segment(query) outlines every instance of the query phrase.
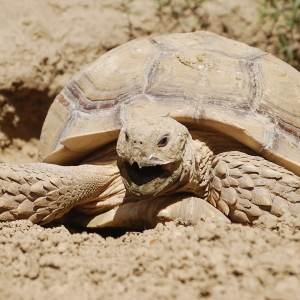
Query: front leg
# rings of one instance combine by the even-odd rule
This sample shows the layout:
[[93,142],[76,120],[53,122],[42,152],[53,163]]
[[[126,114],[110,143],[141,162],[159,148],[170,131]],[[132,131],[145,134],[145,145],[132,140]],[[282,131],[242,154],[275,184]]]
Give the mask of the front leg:
[[300,211],[300,177],[282,167],[270,162],[259,156],[253,156],[237,151],[232,152],[227,152],[217,155],[213,160],[211,173],[212,177],[208,199],[209,202],[220,210],[234,221],[245,223],[250,223],[258,218],[262,215],[268,213],[279,217],[286,213],[294,215],[298,215]]
[[75,206],[84,204],[98,197],[99,199],[99,194],[109,187],[113,181],[119,177],[119,173],[116,165],[95,165],[63,166],[41,163],[34,163],[21,165],[13,164],[0,164],[0,221],[11,221],[19,219],[28,219],[35,223],[44,224],[59,218]]

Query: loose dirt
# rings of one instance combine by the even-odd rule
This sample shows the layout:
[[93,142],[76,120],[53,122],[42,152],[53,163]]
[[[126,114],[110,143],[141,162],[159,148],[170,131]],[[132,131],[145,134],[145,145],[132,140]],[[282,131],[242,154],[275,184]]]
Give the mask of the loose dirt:
[[300,261],[299,257],[300,245],[299,220],[281,221],[270,225],[270,229],[256,227],[252,228],[236,224],[215,223],[211,220],[199,223],[196,227],[182,225],[171,222],[143,232],[127,232],[117,237],[110,236],[114,231],[95,233],[79,232],[63,226],[46,228],[31,224],[29,221],[19,221],[1,225],[0,248],[1,273],[0,293],[3,299],[201,299],[299,299]]
[[[184,226],[179,222],[171,222],[143,232],[131,232],[111,230],[92,232],[85,232],[80,229],[54,224],[44,227],[33,225],[27,220],[0,224],[0,294],[2,299],[209,299],[300,299],[300,220],[289,219],[271,222],[264,226],[260,224],[250,227],[213,221],[200,222],[196,227]],[[37,158],[37,146],[42,124],[48,109],[55,96],[71,77],[82,67],[107,51],[134,38],[160,33],[208,30],[249,44],[275,54],[277,37],[270,34],[270,27],[259,22],[259,0],[212,0],[200,5],[184,6],[185,0],[172,0],[168,6],[157,5],[165,1],[143,0],[80,0],[10,1],[0,0],[0,15],[2,22],[0,36],[0,161],[17,163],[34,162]]]

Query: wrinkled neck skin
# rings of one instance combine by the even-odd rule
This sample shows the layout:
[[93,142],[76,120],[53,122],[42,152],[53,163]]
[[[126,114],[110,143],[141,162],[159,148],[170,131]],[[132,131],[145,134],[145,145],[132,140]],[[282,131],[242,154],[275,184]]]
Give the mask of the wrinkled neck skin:
[[206,146],[206,144],[197,140],[193,140],[192,137],[189,137],[183,155],[181,176],[178,180],[178,184],[174,184],[166,194],[167,195],[176,193],[181,192],[186,192],[191,193],[200,198],[205,199],[207,198],[209,181],[210,181],[210,175],[211,163],[213,155],[212,151]]

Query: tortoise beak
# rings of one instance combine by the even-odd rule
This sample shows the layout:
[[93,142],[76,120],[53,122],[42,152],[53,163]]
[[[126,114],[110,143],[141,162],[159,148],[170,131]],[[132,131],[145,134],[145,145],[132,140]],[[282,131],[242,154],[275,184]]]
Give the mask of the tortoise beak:
[[[172,160],[162,160],[154,156],[151,155],[147,157],[139,156],[135,157],[135,159],[131,157],[132,158],[128,159],[122,157],[121,160],[123,162],[127,162],[131,165],[135,164],[133,163],[137,163],[137,164],[140,169],[145,167],[164,166],[171,166],[173,162]],[[166,167],[163,169],[167,170],[170,168]]]
[[121,172],[121,175],[125,171],[128,175],[131,181],[138,185],[142,185],[147,183],[163,175],[164,173],[166,177],[168,173],[171,174],[176,162],[171,161],[163,161],[156,158],[152,156],[151,159],[143,159],[135,160],[132,158],[128,159],[123,157],[118,157],[118,166]]

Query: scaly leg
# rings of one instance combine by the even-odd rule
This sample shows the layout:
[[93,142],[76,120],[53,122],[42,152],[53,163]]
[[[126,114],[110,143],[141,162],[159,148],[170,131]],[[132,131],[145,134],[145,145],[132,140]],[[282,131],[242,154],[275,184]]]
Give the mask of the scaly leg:
[[44,224],[59,218],[73,207],[79,204],[87,202],[97,196],[111,184],[119,175],[117,167],[108,165],[101,166],[97,165],[63,166],[39,163],[21,165],[7,164],[0,164],[0,221],[10,221],[20,219],[28,219],[35,223]]
[[293,173],[259,156],[253,156],[236,151],[219,154],[215,157],[212,163],[212,169],[211,173],[212,177],[208,199],[209,202],[220,210],[234,221],[245,223],[250,223],[258,218],[262,215],[268,213],[279,217],[286,213],[294,215],[298,215],[300,211],[300,178]]

